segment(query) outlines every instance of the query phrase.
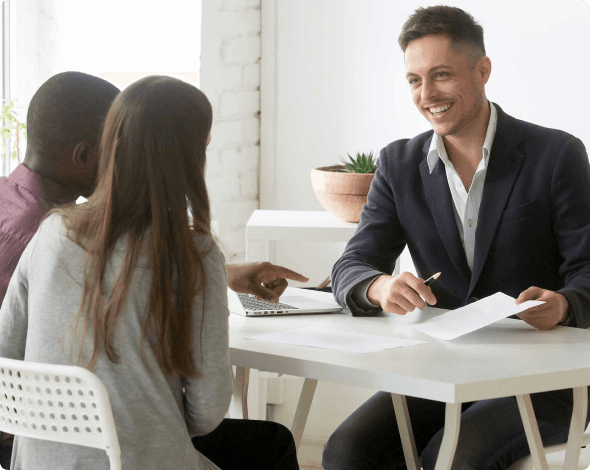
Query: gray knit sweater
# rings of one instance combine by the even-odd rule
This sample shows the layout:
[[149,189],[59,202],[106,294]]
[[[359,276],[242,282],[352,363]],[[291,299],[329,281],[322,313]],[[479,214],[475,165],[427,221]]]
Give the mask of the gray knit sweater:
[[[145,315],[152,272],[148,269],[146,256],[142,256],[134,273],[125,307],[117,322],[113,343],[121,361],[113,364],[102,352],[93,371],[103,382],[109,393],[121,449],[122,468],[126,470],[197,469],[218,468],[193,448],[190,437],[209,433],[219,425],[229,407],[232,383],[229,360],[228,335],[228,314],[224,258],[217,246],[208,239],[200,238],[196,243],[202,248],[213,246],[204,260],[207,276],[204,310],[201,296],[194,303],[193,337],[196,345],[193,351],[194,363],[202,376],[198,379],[187,379],[175,374],[167,378],[159,368],[155,355],[155,338],[152,331],[144,344],[145,362],[142,358],[140,338]],[[11,281],[0,311],[0,357],[55,364],[86,365],[77,361],[79,337],[71,355],[72,335],[70,325],[80,306],[85,252],[80,246],[70,240],[60,215],[52,214],[42,225],[23,253]],[[109,469],[108,458],[103,450],[20,437],[15,438],[11,470]],[[125,243],[124,239],[118,241],[104,277],[108,295],[122,265]],[[89,325],[82,356],[83,361],[90,358],[93,350],[92,325]]]

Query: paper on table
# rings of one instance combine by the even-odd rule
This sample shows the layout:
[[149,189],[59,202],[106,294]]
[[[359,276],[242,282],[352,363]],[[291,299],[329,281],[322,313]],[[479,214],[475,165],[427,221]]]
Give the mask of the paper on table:
[[447,340],[451,340],[484,327],[495,322],[530,308],[545,303],[542,301],[526,301],[516,306],[515,299],[505,294],[499,292],[490,296],[468,305],[446,313],[432,319],[412,325],[417,330],[439,339]]
[[319,348],[361,353],[376,352],[384,350],[426,343],[423,341],[363,334],[305,328],[306,329],[291,330],[280,332],[267,333],[247,337],[244,339],[249,339],[276,343],[300,345]]

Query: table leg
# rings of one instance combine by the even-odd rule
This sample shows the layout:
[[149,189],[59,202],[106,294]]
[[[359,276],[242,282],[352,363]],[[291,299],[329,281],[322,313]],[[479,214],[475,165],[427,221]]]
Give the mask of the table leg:
[[248,407],[247,400],[250,370],[249,368],[236,366],[236,375],[234,379],[232,400],[230,408],[230,417],[236,419],[248,419]]
[[445,413],[445,423],[443,437],[439,451],[435,467],[435,470],[450,470],[452,466],[459,435],[461,412],[461,403],[447,403]]
[[534,468],[537,470],[547,470],[549,469],[538,427],[531,401],[530,395],[526,394],[524,395],[517,395],[516,397],[524,427]]
[[565,461],[564,466],[564,470],[574,470],[578,467],[583,435],[585,430],[585,419],[587,414],[588,402],[588,388],[584,386],[573,389],[574,404],[567,444]]
[[304,382],[300,397],[294,417],[293,423],[291,429],[297,450],[299,448],[300,444],[308,416],[317,384],[318,380],[306,378]]
[[404,455],[406,462],[406,466],[408,470],[420,470],[421,467],[415,443],[405,396],[392,393],[392,400],[403,449]]

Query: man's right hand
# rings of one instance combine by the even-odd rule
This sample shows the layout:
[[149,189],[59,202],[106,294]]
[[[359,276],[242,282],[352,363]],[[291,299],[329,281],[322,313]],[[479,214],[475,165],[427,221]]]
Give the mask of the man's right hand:
[[436,304],[436,299],[430,287],[425,285],[423,279],[418,278],[409,272],[404,272],[395,277],[387,275],[381,275],[372,283],[367,292],[367,297],[369,301],[376,305],[380,305],[384,311],[394,313],[400,315],[404,315],[408,312],[412,311],[416,308],[422,309],[426,307],[425,301],[432,305]]

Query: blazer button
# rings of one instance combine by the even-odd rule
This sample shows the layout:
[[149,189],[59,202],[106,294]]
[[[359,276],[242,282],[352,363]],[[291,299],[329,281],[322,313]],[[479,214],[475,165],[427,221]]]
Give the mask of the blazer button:
[[479,300],[477,297],[470,297],[468,301],[469,304],[476,302]]

